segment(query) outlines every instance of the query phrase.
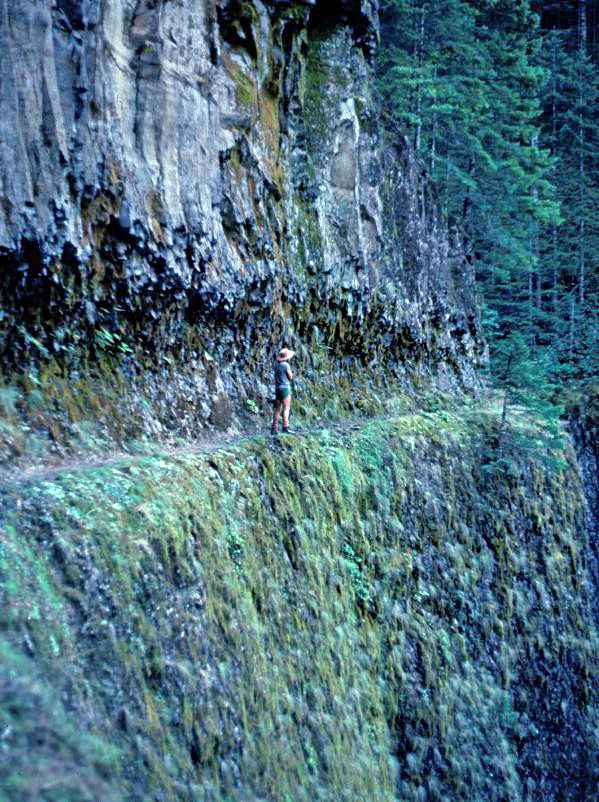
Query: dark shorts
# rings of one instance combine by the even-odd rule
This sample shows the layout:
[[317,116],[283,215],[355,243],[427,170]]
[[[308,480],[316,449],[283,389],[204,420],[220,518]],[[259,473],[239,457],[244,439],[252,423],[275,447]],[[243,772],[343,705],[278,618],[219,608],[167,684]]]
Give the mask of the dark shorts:
[[275,394],[275,398],[277,402],[281,402],[291,394],[291,388],[277,388]]

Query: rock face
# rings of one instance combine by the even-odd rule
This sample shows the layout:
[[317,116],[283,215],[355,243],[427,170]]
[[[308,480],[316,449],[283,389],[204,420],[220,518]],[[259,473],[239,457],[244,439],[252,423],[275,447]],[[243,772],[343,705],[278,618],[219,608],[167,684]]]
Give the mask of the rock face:
[[20,0],[5,6],[0,23],[1,177],[0,235],[2,320],[1,345],[5,363],[17,365],[54,357],[72,366],[104,347],[155,366],[169,350],[171,368],[190,377],[185,390],[206,420],[214,413],[215,388],[209,384],[211,361],[220,367],[220,391],[235,397],[264,395],[262,371],[274,350],[287,341],[304,357],[304,376],[315,381],[313,354],[319,354],[319,364],[344,364],[350,371],[367,363],[398,376],[416,364],[449,382],[473,385],[473,366],[483,349],[478,337],[470,268],[458,247],[451,244],[428,189],[406,145],[383,136],[372,91],[372,60],[377,41],[377,3],[365,0],[252,2],[200,0]]
[[[34,799],[277,802],[387,802],[398,799],[580,800],[593,798],[597,775],[597,631],[592,588],[598,574],[596,528],[586,537],[583,489],[570,451],[553,465],[514,449],[508,469],[492,471],[487,447],[496,409],[469,421],[467,407],[456,414],[440,409],[372,422],[358,430],[323,430],[281,443],[260,438],[228,451],[131,460],[50,478],[40,470],[25,485],[0,475],[0,747],[0,797],[22,802]],[[0,458],[13,464],[17,447],[46,456],[50,438],[61,447],[71,435],[91,439],[99,419],[127,438],[169,430],[190,435],[205,425],[231,428],[244,398],[258,407],[267,396],[272,352],[284,343],[293,346],[313,415],[322,413],[323,396],[357,399],[429,378],[442,387],[476,387],[475,367],[482,354],[469,261],[437,212],[433,192],[405,142],[382,130],[373,90],[372,62],[377,44],[377,3],[373,0],[16,0],[0,4],[0,349],[6,374],[0,377]],[[596,437],[582,453],[585,476],[597,467]]]
[[[587,556],[589,571],[595,587],[599,589],[599,385],[590,386],[568,407],[568,416],[570,423],[570,429],[576,449],[578,463],[580,468],[587,505],[587,521],[586,525],[589,541]],[[592,599],[595,616],[599,619],[599,598],[596,593]]]
[[514,439],[506,438],[510,470],[485,471],[483,430],[466,409],[372,422],[358,430],[290,438],[278,449],[259,437],[241,447],[203,455],[139,460],[0,490],[1,549],[0,554],[0,715],[2,738],[0,797],[15,802],[151,802],[416,802],[426,800],[579,802],[596,799],[599,647],[582,484],[571,449],[560,450],[561,466],[546,454],[541,461]]

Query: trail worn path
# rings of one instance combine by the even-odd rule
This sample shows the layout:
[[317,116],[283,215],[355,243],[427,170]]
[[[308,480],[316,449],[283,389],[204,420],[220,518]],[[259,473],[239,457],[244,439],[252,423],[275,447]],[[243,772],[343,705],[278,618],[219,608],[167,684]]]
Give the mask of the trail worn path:
[[387,420],[393,417],[410,417],[416,413],[408,413],[401,416],[388,415],[373,417],[355,418],[339,421],[302,425],[292,429],[292,434],[279,434],[273,437],[269,431],[256,431],[234,435],[212,433],[204,438],[186,442],[180,445],[173,445],[157,442],[142,453],[122,451],[77,457],[60,460],[33,463],[25,466],[16,466],[12,468],[0,467],[0,488],[12,488],[44,481],[51,481],[63,474],[76,473],[95,468],[124,466],[142,462],[151,458],[183,456],[193,454],[210,453],[261,439],[272,440],[274,444],[279,439],[296,437],[327,430],[343,431],[356,430],[371,422]]

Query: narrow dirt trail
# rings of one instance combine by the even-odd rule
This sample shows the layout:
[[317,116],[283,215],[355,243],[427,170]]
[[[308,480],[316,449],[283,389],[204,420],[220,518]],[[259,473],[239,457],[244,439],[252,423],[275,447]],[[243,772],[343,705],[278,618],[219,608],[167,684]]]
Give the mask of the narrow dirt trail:
[[51,481],[65,474],[79,473],[87,470],[132,465],[154,458],[167,458],[197,454],[208,454],[220,450],[224,450],[257,440],[270,440],[274,442],[286,438],[299,437],[327,430],[342,431],[357,430],[369,423],[388,420],[392,417],[411,417],[417,413],[412,412],[401,415],[389,415],[359,418],[351,418],[345,420],[303,425],[293,429],[291,434],[271,435],[269,431],[257,431],[235,435],[218,434],[214,433],[204,439],[191,441],[175,446],[157,443],[155,449],[142,453],[132,453],[125,451],[115,451],[109,454],[67,459],[50,463],[37,463],[24,467],[16,467],[12,469],[0,468],[0,490],[30,485],[45,481]]

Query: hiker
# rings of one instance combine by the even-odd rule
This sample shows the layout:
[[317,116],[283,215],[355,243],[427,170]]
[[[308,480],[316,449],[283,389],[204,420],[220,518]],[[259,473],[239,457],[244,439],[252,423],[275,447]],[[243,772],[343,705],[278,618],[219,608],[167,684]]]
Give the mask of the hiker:
[[273,420],[271,430],[271,434],[276,434],[279,417],[282,411],[283,426],[282,431],[285,433],[290,433],[289,424],[289,419],[291,399],[291,387],[290,383],[293,377],[288,361],[294,356],[295,352],[287,348],[282,348],[276,358],[274,367],[275,389],[275,402]]

